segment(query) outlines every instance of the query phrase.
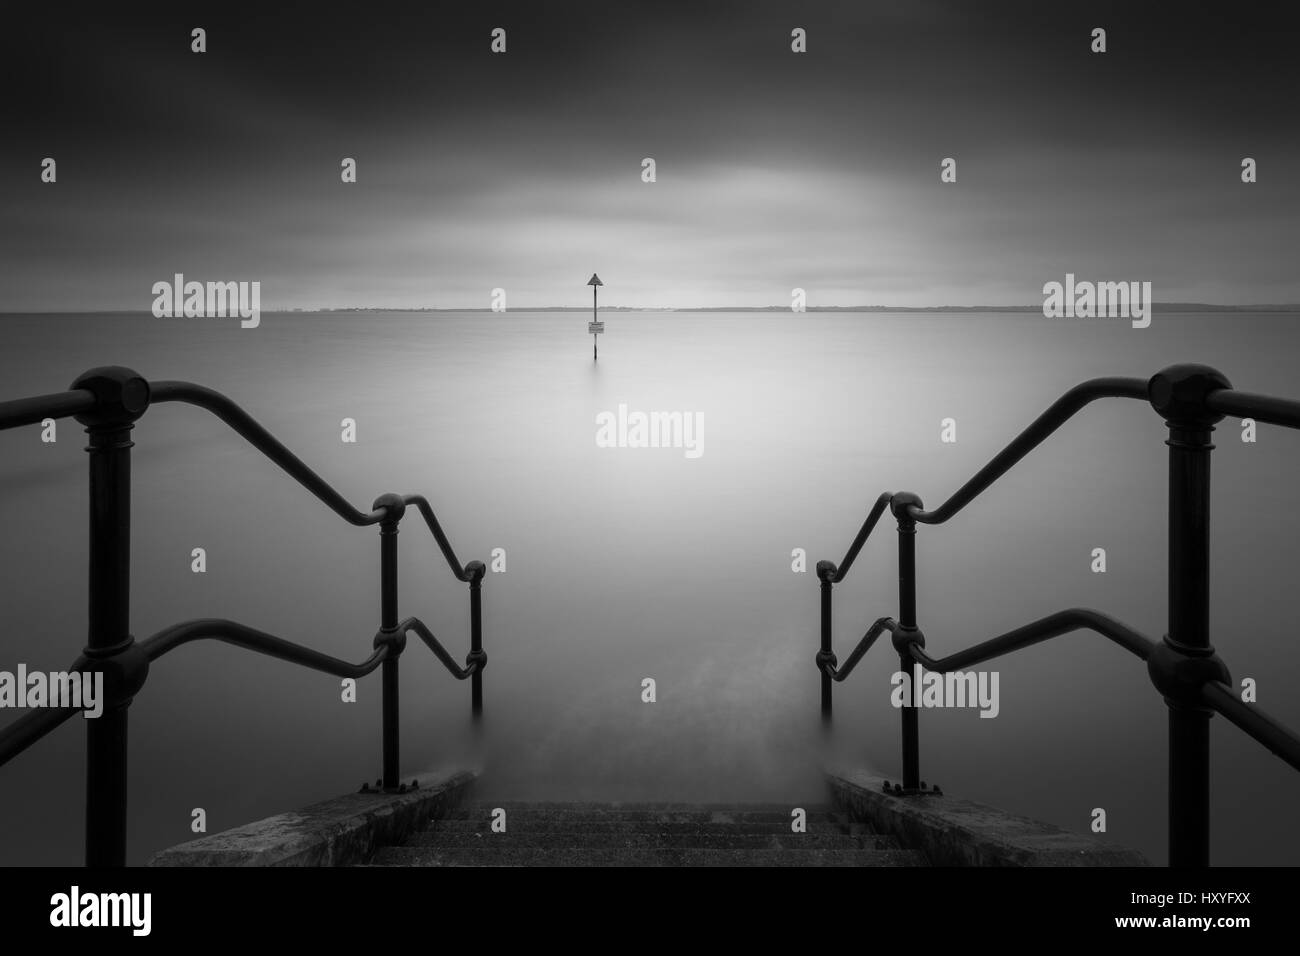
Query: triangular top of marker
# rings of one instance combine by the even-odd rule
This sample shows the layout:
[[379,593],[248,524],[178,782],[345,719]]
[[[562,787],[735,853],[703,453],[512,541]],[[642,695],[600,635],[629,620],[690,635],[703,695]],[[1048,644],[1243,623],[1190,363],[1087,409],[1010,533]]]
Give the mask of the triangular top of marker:
[[587,284],[593,286],[602,286],[603,282],[599,278],[597,274],[593,273],[592,277]]

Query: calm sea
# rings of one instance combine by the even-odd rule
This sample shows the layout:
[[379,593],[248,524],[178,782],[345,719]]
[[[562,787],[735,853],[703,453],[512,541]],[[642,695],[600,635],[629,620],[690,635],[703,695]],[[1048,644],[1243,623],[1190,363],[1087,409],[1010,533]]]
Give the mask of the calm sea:
[[[468,686],[453,681],[416,640],[402,660],[404,772],[479,760],[485,794],[504,798],[819,801],[817,706],[818,587],[813,573],[792,573],[792,550],[838,561],[879,492],[909,489],[936,506],[1063,391],[1094,375],[1146,376],[1179,360],[1215,364],[1243,389],[1300,398],[1300,316],[1271,314],[1158,314],[1146,331],[1108,320],[1049,321],[1036,314],[609,314],[596,365],[584,314],[266,314],[255,331],[223,319],[178,320],[116,314],[0,318],[0,399],[59,390],[92,365],[127,364],[152,379],[191,379],[229,394],[361,508],[386,491],[428,496],[463,561],[504,549],[507,569],[485,581],[486,721],[477,742],[468,723]],[[364,659],[378,624],[378,531],[348,527],[214,418],[190,406],[158,405],[135,428],[133,629],[139,638],[185,618],[225,616],[348,659]],[[1164,631],[1165,434],[1157,415],[1139,403],[1115,399],[1093,404],[952,522],[918,534],[920,620],[932,652],[947,653],[1067,606],[1095,606],[1158,638]],[[186,646],[158,662],[131,711],[131,862],[190,837],[191,810],[204,807],[211,832],[349,791],[379,774],[378,678],[362,681],[357,703],[342,703],[338,681],[213,642]],[[1000,660],[1000,716],[981,720],[975,710],[922,713],[922,776],[952,792],[1086,832],[1094,807],[1107,809],[1108,837],[1165,860],[1166,711],[1140,663],[1103,639],[1080,632]],[[1261,708],[1300,727],[1300,651],[1290,600],[1300,562],[1300,435],[1261,425],[1257,443],[1242,443],[1239,422],[1225,421],[1217,432],[1212,613],[1216,644],[1237,678],[1256,678]],[[0,668],[63,669],[84,644],[87,516],[84,435],[68,420],[47,445],[35,427],[0,434]],[[1213,726],[1215,862],[1300,864],[1300,776],[1220,719]],[[0,863],[79,863],[85,738],[78,718],[0,771]],[[898,716],[887,700],[895,662],[883,643],[837,691],[835,742],[843,755],[897,774]],[[468,600],[415,515],[401,531],[401,613],[424,619],[459,658],[468,650]],[[897,614],[894,539],[885,521],[836,595],[836,642],[841,658],[876,616]],[[700,413],[704,450],[597,448],[595,416],[618,409]],[[207,550],[207,573],[190,572],[193,548]],[[940,442],[942,419],[955,418],[957,443]],[[1096,547],[1107,549],[1107,573],[1089,571]],[[342,419],[356,420],[356,444],[340,441]],[[643,679],[656,680],[657,702],[641,702]]]

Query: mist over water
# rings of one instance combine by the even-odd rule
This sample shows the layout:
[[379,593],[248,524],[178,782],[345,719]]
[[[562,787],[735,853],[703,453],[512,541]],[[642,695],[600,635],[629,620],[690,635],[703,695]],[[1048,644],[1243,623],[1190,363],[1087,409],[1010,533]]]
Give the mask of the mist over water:
[[[1119,320],[1048,320],[1037,314],[609,314],[596,365],[583,313],[266,314],[255,331],[232,320],[113,315],[3,317],[0,400],[60,390],[93,365],[127,364],[151,379],[189,379],[230,395],[360,508],[387,491],[426,494],[463,562],[505,548],[508,568],[484,583],[485,722],[477,738],[469,726],[469,694],[413,639],[401,661],[403,771],[481,762],[485,798],[821,802],[822,743],[817,711],[818,558],[839,561],[879,492],[911,490],[935,507],[1066,389],[1091,376],[1147,376],[1176,361],[1212,363],[1244,390],[1297,397],[1295,315],[1159,313],[1146,331]],[[227,617],[355,662],[368,656],[379,619],[378,531],[349,527],[206,411],[172,404],[153,406],[135,427],[132,622],[137,639],[190,617]],[[1165,623],[1165,427],[1148,405],[1114,398],[1090,406],[949,524],[918,529],[919,617],[931,653],[945,654],[1069,606],[1097,607],[1158,639]],[[190,837],[190,810],[205,807],[211,832],[344,793],[379,775],[379,678],[361,680],[357,704],[341,704],[338,680],[210,641],[184,647],[157,662],[131,710],[131,863]],[[1110,838],[1165,861],[1166,710],[1139,662],[1098,636],[1077,632],[1000,660],[1000,716],[989,721],[973,710],[921,712],[922,777],[951,792],[1085,832],[1094,806],[1107,809]],[[1215,643],[1236,678],[1256,677],[1262,709],[1300,727],[1300,661],[1288,599],[1300,561],[1299,435],[1261,425],[1257,444],[1242,444],[1238,422],[1221,423],[1214,455],[1212,623]],[[0,668],[64,669],[85,644],[86,478],[81,427],[68,419],[48,446],[36,426],[0,434]],[[1215,863],[1300,863],[1296,774],[1219,718],[1212,729]],[[78,717],[0,771],[0,864],[80,862],[85,736]],[[840,757],[898,774],[898,715],[888,703],[895,658],[884,640],[837,691],[834,741]],[[468,598],[414,512],[400,532],[400,614],[423,619],[459,660],[468,650]],[[835,595],[835,642],[841,661],[875,617],[897,614],[895,538],[886,518]],[[595,416],[618,408],[702,414],[704,455],[692,461],[681,449],[597,448]],[[1108,573],[1089,573],[1092,548],[1107,548]],[[957,444],[939,442],[941,419],[957,419]],[[791,549],[807,549],[809,573],[791,573]],[[207,574],[190,572],[192,548],[207,549]],[[356,419],[358,443],[340,442],[341,419]],[[657,703],[641,703],[642,679],[657,681]]]

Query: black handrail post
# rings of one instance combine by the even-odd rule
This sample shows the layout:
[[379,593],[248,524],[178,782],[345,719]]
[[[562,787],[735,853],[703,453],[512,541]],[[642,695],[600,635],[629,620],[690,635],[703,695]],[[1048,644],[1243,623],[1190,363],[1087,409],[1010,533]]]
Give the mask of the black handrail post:
[[834,666],[837,662],[832,643],[832,598],[833,580],[837,572],[836,566],[831,561],[819,561],[816,567],[817,574],[820,581],[820,649],[816,659],[821,676],[820,697],[820,709],[823,725],[828,726],[831,722],[833,710],[833,681],[826,665]]
[[1211,432],[1223,416],[1209,409],[1205,400],[1211,391],[1231,387],[1225,376],[1210,367],[1181,364],[1161,371],[1149,381],[1150,404],[1165,418],[1169,433],[1168,569],[1168,633],[1148,664],[1153,681],[1165,697],[1169,712],[1168,838],[1170,867],[1205,867],[1209,865],[1210,798],[1209,789],[1209,720],[1213,712],[1201,703],[1200,689],[1206,679],[1230,680],[1227,670],[1215,654],[1209,636],[1209,541]]
[[400,790],[399,658],[405,644],[405,635],[399,630],[398,611],[398,557],[397,544],[398,526],[406,508],[402,496],[387,493],[374,501],[373,510],[384,509],[385,514],[380,523],[381,609],[381,629],[375,644],[388,644],[388,653],[381,666],[382,704],[382,788],[386,793]]
[[471,713],[475,722],[481,721],[483,701],[483,671],[486,665],[487,657],[482,646],[482,614],[481,585],[486,572],[486,566],[480,561],[470,561],[465,570],[470,584],[471,647],[467,660],[468,665],[477,665],[471,677]]
[[126,861],[128,707],[147,674],[147,661],[139,654],[129,629],[131,504],[130,435],[134,422],[148,408],[150,393],[148,382],[132,370],[118,367],[102,367],[85,372],[71,387],[95,393],[96,407],[77,416],[89,436],[89,552],[88,623],[85,670],[104,672],[103,710],[99,717],[87,721],[87,749],[85,859],[87,867],[123,867]]
[[899,651],[900,669],[907,677],[911,690],[907,703],[901,708],[903,787],[905,792],[917,792],[920,788],[919,763],[919,709],[917,705],[920,689],[912,679],[915,672],[915,662],[909,651],[910,644],[924,642],[917,628],[916,613],[916,522],[909,508],[922,508],[922,502],[916,495],[904,492],[896,494],[891,498],[891,509],[898,522],[899,624],[893,636],[894,647]]

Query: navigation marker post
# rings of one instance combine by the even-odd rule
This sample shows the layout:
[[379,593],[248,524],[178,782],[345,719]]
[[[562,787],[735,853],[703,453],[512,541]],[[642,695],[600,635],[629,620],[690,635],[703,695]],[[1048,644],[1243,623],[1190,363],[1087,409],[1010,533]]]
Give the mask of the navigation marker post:
[[593,361],[598,361],[598,335],[605,331],[604,322],[597,319],[597,300],[598,288],[604,284],[594,272],[593,275],[587,284],[593,287],[593,316],[587,330],[593,335]]

